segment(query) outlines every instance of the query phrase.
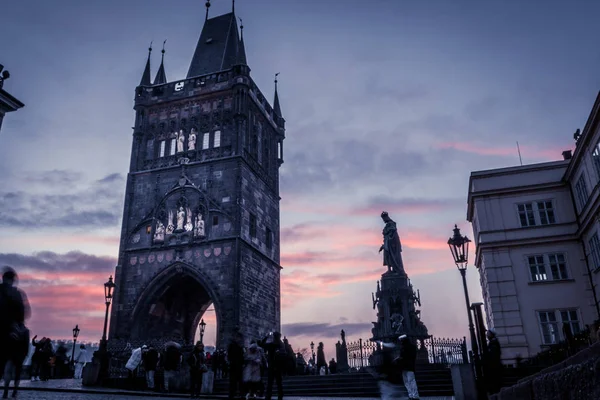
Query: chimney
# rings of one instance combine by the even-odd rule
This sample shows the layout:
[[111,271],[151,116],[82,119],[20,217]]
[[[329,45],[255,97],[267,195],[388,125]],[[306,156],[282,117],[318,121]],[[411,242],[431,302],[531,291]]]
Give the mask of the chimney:
[[572,150],[566,150],[562,152],[563,159],[566,160],[570,160],[572,157]]

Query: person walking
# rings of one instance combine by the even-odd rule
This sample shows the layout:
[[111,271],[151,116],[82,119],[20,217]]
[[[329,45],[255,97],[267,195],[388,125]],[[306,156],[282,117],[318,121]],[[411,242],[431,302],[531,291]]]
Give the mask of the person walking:
[[87,352],[86,348],[84,344],[80,344],[80,350],[75,360],[75,366],[74,379],[82,379],[82,372],[84,367],[88,360]]
[[265,396],[265,400],[271,400],[274,381],[276,381],[278,390],[278,400],[283,400],[282,372],[287,358],[287,352],[284,344],[281,339],[281,334],[278,332],[273,332],[266,337],[261,343],[261,347],[263,347],[267,353],[268,375],[266,392]]
[[190,367],[190,398],[200,398],[202,385],[203,375],[208,369],[206,362],[206,357],[204,353],[204,346],[202,342],[198,341],[188,359],[188,363]]
[[398,358],[399,345],[394,342],[384,342],[382,345],[382,353],[381,351],[382,360],[381,364],[373,371],[371,371],[377,380],[381,395],[381,400],[390,400],[400,398],[402,391],[401,387],[403,382],[399,356]]
[[142,361],[145,371],[147,388],[151,390],[155,390],[155,374],[158,362],[159,362],[159,354],[157,350],[152,346],[148,346],[144,345],[142,348]]
[[261,380],[261,373],[262,355],[258,348],[256,342],[252,342],[248,348],[248,351],[245,355],[245,364],[243,374],[243,379],[244,385],[248,394],[249,398],[255,399],[259,390],[259,384]]
[[403,382],[408,392],[409,400],[419,399],[418,389],[415,377],[415,368],[417,352],[416,346],[406,335],[402,335],[399,337],[400,345],[400,366],[402,373]]
[[42,367],[43,357],[43,347],[45,343],[46,338],[44,337],[40,340],[36,342],[37,335],[32,338],[31,344],[34,348],[34,352],[32,356],[31,371],[31,381],[40,381],[40,372]]
[[487,391],[490,394],[495,394],[500,391],[502,384],[502,372],[503,370],[501,358],[501,347],[496,334],[495,330],[491,329],[486,332],[488,340],[487,351],[484,355],[483,359],[484,363],[484,378]]
[[177,371],[180,367],[182,358],[181,347],[179,344],[172,342],[168,342],[166,345],[165,356],[161,359],[163,359],[164,375],[164,388],[165,392],[169,392],[169,383],[171,379],[175,377]]
[[29,331],[24,324],[26,319],[30,317],[30,308],[25,293],[16,287],[18,280],[16,272],[11,267],[5,267],[2,276],[2,283],[0,286],[0,371],[4,373],[4,387],[3,398],[8,398],[9,385],[11,380],[11,376],[7,371],[6,364],[10,362],[14,370],[14,387],[12,397],[16,397],[18,390],[23,362],[27,356],[29,349]]
[[242,334],[240,332],[236,332],[232,341],[229,345],[227,351],[227,359],[229,364],[228,368],[229,380],[229,400],[233,400],[235,397],[237,392],[239,391],[241,397],[243,393],[243,389],[242,385],[244,357],[243,338]]

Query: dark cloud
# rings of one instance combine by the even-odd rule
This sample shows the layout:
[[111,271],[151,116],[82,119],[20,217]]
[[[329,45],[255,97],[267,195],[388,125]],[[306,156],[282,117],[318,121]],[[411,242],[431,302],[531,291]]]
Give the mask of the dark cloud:
[[359,336],[370,331],[372,325],[368,323],[347,323],[339,324],[319,323],[302,322],[296,323],[282,324],[282,334],[289,336],[307,336],[325,338],[339,338],[342,329],[345,331],[347,336]]
[[82,252],[76,251],[60,254],[48,251],[43,251],[27,255],[15,253],[0,253],[0,265],[9,265],[18,271],[21,268],[35,271],[64,272],[82,271],[98,273],[99,272],[112,272],[116,264],[116,259],[112,257],[90,255]]
[[122,174],[111,174],[97,181],[87,182],[77,172],[63,171],[49,171],[38,174],[29,174],[26,185],[16,183],[22,190],[8,191],[0,191],[0,226],[4,226],[24,228],[69,227],[77,228],[86,227],[113,227],[119,224],[121,216],[124,189]]

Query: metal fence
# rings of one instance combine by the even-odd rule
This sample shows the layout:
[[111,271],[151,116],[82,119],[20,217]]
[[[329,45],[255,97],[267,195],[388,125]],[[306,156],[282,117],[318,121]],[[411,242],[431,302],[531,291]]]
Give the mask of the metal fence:
[[[429,338],[416,340],[417,350],[417,363],[424,364],[437,364],[447,366],[454,364],[460,364],[469,363],[466,342],[466,338],[458,339],[429,337]],[[378,366],[383,361],[378,343],[369,340],[359,339],[360,340],[347,343],[348,357],[348,364],[351,369],[358,370],[362,368]]]

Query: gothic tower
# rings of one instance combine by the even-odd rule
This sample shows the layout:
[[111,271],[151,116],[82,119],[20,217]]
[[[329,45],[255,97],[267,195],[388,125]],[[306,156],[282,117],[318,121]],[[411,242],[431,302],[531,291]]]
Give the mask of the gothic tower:
[[233,12],[205,20],[186,78],[168,82],[163,49],[161,65],[152,84],[149,55],[139,86],[135,90],[135,122],[129,174],[127,180],[119,254],[115,277],[116,286],[109,335],[110,343],[163,341],[172,339],[187,343],[192,341],[202,315],[212,303],[218,320],[217,346],[223,346],[237,329],[251,339],[280,328],[280,253],[279,168],[283,162],[283,141],[285,137],[285,121],[282,116],[276,88],[272,107],[250,76],[242,34],[239,30],[236,16]]

